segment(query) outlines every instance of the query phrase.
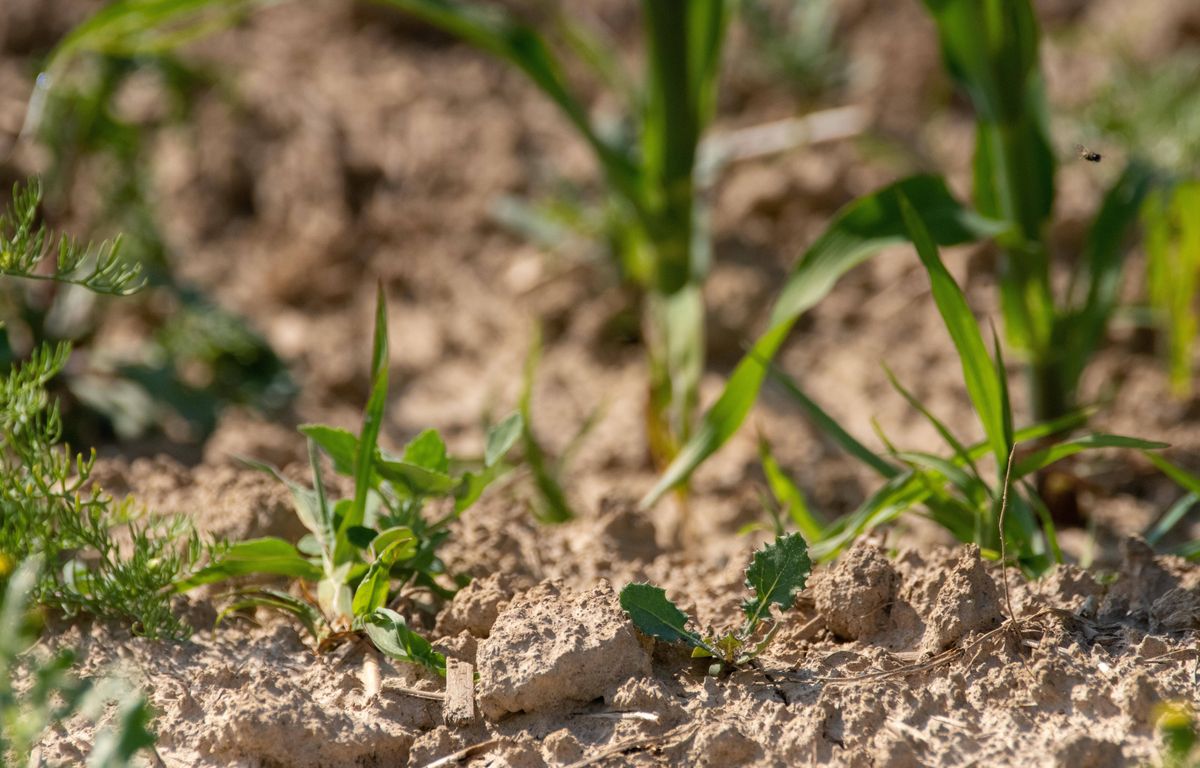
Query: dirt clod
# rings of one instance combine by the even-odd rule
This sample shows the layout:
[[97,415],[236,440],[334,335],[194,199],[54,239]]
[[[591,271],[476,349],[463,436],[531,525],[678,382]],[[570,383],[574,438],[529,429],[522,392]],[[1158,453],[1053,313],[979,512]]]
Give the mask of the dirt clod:
[[576,592],[555,581],[546,581],[518,597],[499,615],[488,638],[479,645],[478,660],[480,678],[479,701],[483,714],[494,721],[510,713],[540,711],[569,702],[586,702],[610,693],[625,680],[650,674],[650,659],[618,604],[614,589],[606,581],[585,592]]
[[455,635],[465,631],[478,638],[487,637],[500,612],[511,600],[517,585],[516,579],[509,574],[496,573],[486,577],[474,580],[459,592],[438,618],[438,631],[443,635]]
[[948,647],[968,633],[988,630],[998,626],[1002,618],[1001,608],[996,584],[984,568],[978,546],[967,545],[949,569],[937,593],[933,609],[927,621],[922,650],[927,653],[936,653]]
[[879,629],[887,619],[889,606],[895,595],[897,574],[880,549],[868,543],[861,543],[848,550],[830,571],[815,586],[815,602],[829,629],[841,639],[854,640],[870,635]]

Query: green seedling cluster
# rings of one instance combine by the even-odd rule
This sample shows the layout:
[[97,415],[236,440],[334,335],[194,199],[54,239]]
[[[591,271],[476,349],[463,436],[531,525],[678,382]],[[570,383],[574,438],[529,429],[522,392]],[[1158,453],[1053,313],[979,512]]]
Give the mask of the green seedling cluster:
[[[884,433],[879,435],[887,450],[878,454],[853,437],[808,396],[792,378],[773,368],[773,374],[813,423],[837,445],[879,475],[883,485],[854,512],[825,526],[802,504],[803,496],[767,453],[764,467],[775,498],[792,500],[788,505],[800,530],[806,530],[817,558],[833,557],[865,532],[918,508],[962,541],[975,543],[994,558],[1003,550],[1028,574],[1037,576],[1062,559],[1051,514],[1030,481],[1038,471],[1079,452],[1104,448],[1125,448],[1147,452],[1152,460],[1180,472],[1154,453],[1167,444],[1118,435],[1094,433],[1064,439],[1061,434],[1084,423],[1087,413],[1077,412],[1057,421],[1015,430],[999,339],[994,340],[991,352],[963,293],[945,267],[923,218],[905,198],[901,198],[901,211],[911,239],[930,280],[933,297],[962,364],[963,379],[986,440],[971,446],[958,437],[887,370],[889,380],[906,401],[931,424],[948,448],[948,455],[898,449]],[[1009,458],[1016,444],[1036,440],[1038,447],[1018,459],[1009,470]],[[999,524],[1006,479],[1011,482],[1003,533]],[[989,475],[979,468],[989,458],[996,473]]]
[[812,569],[805,541],[798,533],[780,536],[756,552],[746,571],[745,585],[754,594],[741,605],[746,620],[737,628],[723,633],[702,633],[687,629],[691,619],[667,598],[664,589],[645,583],[629,583],[620,591],[620,605],[641,632],[661,640],[691,646],[693,658],[712,658],[709,673],[716,675],[726,670],[749,663],[767,647],[781,624],[770,608],[774,605],[784,612],[791,608]]
[[95,721],[110,708],[113,712],[108,726],[98,731],[86,763],[89,768],[116,768],[139,764],[134,760],[142,751],[153,746],[156,737],[148,729],[151,713],[148,703],[137,690],[114,678],[91,681],[82,680],[69,673],[75,658],[68,650],[52,655],[31,647],[36,639],[39,617],[32,607],[42,580],[42,557],[34,556],[14,568],[11,560],[0,564],[0,584],[4,587],[0,607],[0,763],[7,765],[41,764],[29,762],[31,750],[48,727],[76,715]]
[[[302,597],[264,586],[241,589],[224,613],[257,607],[281,610],[297,618],[322,649],[350,633],[364,632],[379,650],[393,658],[422,665],[444,674],[445,661],[393,606],[423,592],[435,598],[428,610],[436,612],[436,602],[453,596],[461,581],[448,574],[437,550],[450,534],[449,527],[505,469],[502,459],[523,435],[523,419],[516,413],[489,429],[483,461],[468,462],[450,458],[438,433],[427,429],[407,444],[399,456],[383,451],[378,444],[388,392],[388,346],[386,305],[381,286],[377,300],[369,398],[358,435],[321,424],[300,427],[308,439],[312,488],[293,482],[268,465],[249,462],[289,486],[298,516],[309,532],[296,546],[279,538],[268,537],[234,543],[215,557],[211,564],[175,584],[178,591],[252,574],[285,576],[300,580]],[[324,453],[337,473],[353,480],[353,496],[341,499],[329,498],[320,454]],[[315,598],[306,585],[316,583]]]

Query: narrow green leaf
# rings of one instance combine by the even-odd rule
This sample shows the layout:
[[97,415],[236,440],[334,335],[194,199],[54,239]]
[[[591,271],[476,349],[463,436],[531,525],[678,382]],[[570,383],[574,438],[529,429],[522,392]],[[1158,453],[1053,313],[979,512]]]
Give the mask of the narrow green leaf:
[[1137,221],[1142,204],[1155,182],[1154,172],[1147,166],[1136,161],[1128,164],[1106,195],[1089,231],[1081,261],[1084,268],[1072,278],[1083,277],[1072,288],[1086,285],[1086,295],[1077,311],[1062,318],[1063,327],[1059,333],[1064,339],[1065,374],[1066,384],[1073,392],[1087,363],[1103,340],[1117,303],[1125,257],[1128,252],[1127,237]]
[[[378,450],[377,443],[382,424],[388,391],[388,338],[386,301],[382,283],[377,286],[377,295],[371,369],[371,391],[364,414],[354,466],[355,487],[353,505],[349,513],[342,521],[340,530],[363,523],[373,472],[373,467]],[[349,553],[340,545],[336,560],[340,563]]]
[[490,428],[487,435],[484,461],[485,467],[493,467],[504,457],[520,438],[523,429],[524,421],[521,412],[514,412],[502,421]]
[[217,623],[223,621],[225,617],[232,613],[250,608],[268,608],[290,614],[301,622],[312,638],[319,641],[322,637],[326,626],[326,622],[316,607],[307,602],[282,591],[266,588],[238,592],[238,599],[226,607],[218,614]]
[[680,642],[693,647],[705,647],[703,641],[696,635],[687,630],[688,617],[667,598],[663,589],[646,583],[630,583],[623,588],[619,597],[620,605],[640,631],[644,634],[669,642]]
[[767,373],[766,363],[773,359],[798,317],[826,295],[842,275],[885,247],[909,241],[907,231],[900,209],[899,196],[903,195],[920,210],[931,235],[939,245],[952,245],[994,236],[1006,230],[1007,226],[981,217],[960,205],[939,177],[917,176],[904,179],[847,205],[835,217],[827,230],[804,254],[790,274],[772,312],[769,328],[757,341],[735,369],[716,403],[709,409],[696,432],[641,503],[648,508],[676,485],[685,481],[702,462],[728,440],[748,415]]
[[295,547],[286,541],[272,536],[236,542],[215,561],[207,566],[174,583],[174,591],[181,593],[202,585],[222,581],[239,576],[254,574],[272,574],[313,581],[320,580],[323,570],[299,553]]
[[788,395],[799,405],[806,415],[823,434],[831,439],[844,451],[875,471],[886,479],[896,476],[901,470],[888,462],[856,439],[803,391],[793,377],[778,368],[774,363],[769,363],[769,370],[773,379],[783,386]]
[[1013,467],[1013,479],[1024,477],[1069,456],[1088,450],[1104,448],[1128,448],[1149,451],[1167,448],[1170,444],[1117,435],[1097,433],[1059,442],[1046,448],[1036,451],[1025,457]]
[[769,605],[776,604],[783,610],[790,609],[799,590],[803,589],[812,567],[806,542],[800,534],[794,533],[780,537],[756,552],[750,565],[746,571],[745,585],[754,592],[754,599],[743,602],[743,609],[747,617],[747,627],[751,632],[760,620],[769,614]]
[[591,147],[598,158],[610,185],[639,211],[643,208],[639,171],[633,160],[624,152],[602,138],[593,127],[586,110],[574,97],[563,73],[563,68],[544,40],[534,29],[517,21],[497,6],[457,2],[450,0],[375,0],[381,4],[399,8],[519,68],[548,97],[554,102]]
[[[905,387],[900,382],[889,367],[885,363],[884,370],[886,375],[893,388],[897,390],[913,408],[919,412],[934,428],[954,453],[956,457],[963,465],[967,466],[976,478],[981,477],[972,457],[964,445],[958,440],[944,423],[939,419]],[[986,488],[986,484],[981,484]]]
[[967,389],[999,465],[1004,465],[1008,455],[1008,448],[1001,392],[996,368],[988,352],[977,322],[959,287],[941,261],[935,244],[919,213],[906,198],[901,197],[900,206],[913,243],[930,279],[933,297],[959,356]]
[[821,537],[823,526],[813,515],[801,490],[794,481],[780,466],[774,456],[769,441],[760,435],[758,443],[760,461],[770,489],[777,502],[786,512],[803,535],[810,540],[817,540]]

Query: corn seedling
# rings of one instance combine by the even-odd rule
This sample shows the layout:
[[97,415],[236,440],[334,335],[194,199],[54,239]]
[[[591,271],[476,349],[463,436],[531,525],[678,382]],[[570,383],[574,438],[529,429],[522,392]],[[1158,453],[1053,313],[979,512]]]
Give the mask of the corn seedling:
[[745,585],[754,594],[741,605],[746,619],[737,629],[721,633],[691,631],[688,627],[693,621],[666,597],[665,590],[647,583],[629,583],[622,589],[619,598],[622,608],[642,633],[667,642],[683,644],[691,648],[693,658],[712,658],[709,673],[715,675],[729,669],[749,663],[765,649],[780,626],[779,619],[772,613],[771,606],[775,604],[782,612],[790,609],[812,570],[806,543],[798,533],[779,537],[756,552],[746,571]]
[[[468,462],[450,458],[436,430],[426,430],[409,442],[399,457],[382,450],[378,444],[388,389],[388,348],[386,306],[381,287],[378,293],[371,370],[372,385],[359,434],[323,425],[305,425],[299,429],[308,438],[312,488],[290,481],[269,465],[249,462],[289,486],[299,518],[310,532],[296,545],[271,536],[232,544],[206,567],[175,583],[178,592],[248,574],[282,575],[317,585],[314,600],[304,585],[304,598],[266,587],[242,590],[224,613],[254,607],[277,609],[295,616],[322,649],[348,633],[364,632],[381,652],[396,659],[417,663],[444,674],[446,660],[391,606],[415,592],[431,593],[435,599],[451,598],[462,581],[444,582],[450,575],[436,551],[450,534],[449,527],[505,469],[502,459],[523,434],[523,418],[515,413],[489,430],[483,461]],[[324,452],[337,473],[353,479],[353,497],[335,500],[328,497],[319,453]],[[446,502],[440,515],[430,515],[425,506],[434,499]]]
[[1160,324],[1165,330],[1166,350],[1172,387],[1178,396],[1184,397],[1192,395],[1193,361],[1193,348],[1197,333],[1197,289],[1200,284],[1200,221],[1196,218],[1200,209],[1200,182],[1180,183],[1170,190],[1155,190],[1146,201],[1142,213],[1147,256],[1148,290],[1151,308],[1160,318]]
[[[1136,222],[1141,202],[1156,180],[1149,168],[1134,160],[1111,186],[1093,223],[1065,296],[1057,297],[1051,284],[1051,253],[1047,237],[1055,191],[1056,152],[1050,139],[1043,83],[1038,59],[1039,31],[1029,0],[924,0],[937,26],[946,68],[970,98],[976,114],[976,141],[974,163],[974,200],[981,213],[1009,224],[1011,229],[996,239],[1002,254],[1000,273],[1001,301],[1008,339],[1027,359],[1033,418],[1040,421],[1061,417],[1075,406],[1076,389],[1084,369],[1102,342],[1117,301],[1127,235]],[[1091,148],[1085,156],[1098,162],[1102,154]]]
[[904,198],[921,211],[931,237],[939,245],[955,245],[995,236],[1006,230],[1006,224],[985,218],[962,206],[951,194],[941,178],[923,175],[903,179],[845,205],[834,217],[827,229],[804,253],[789,274],[771,312],[767,330],[759,336],[731,374],[719,398],[704,415],[695,434],[641,502],[643,507],[651,507],[670,489],[683,482],[736,432],[751,410],[770,368],[770,362],[777,354],[797,320],[830,292],[840,277],[886,247],[912,241],[901,212],[900,198]]
[[3,587],[3,601],[0,605],[0,761],[6,765],[41,764],[30,760],[30,752],[48,729],[75,715],[95,721],[110,707],[114,710],[109,724],[98,731],[86,763],[89,768],[115,768],[137,764],[135,757],[155,744],[155,736],[148,728],[152,713],[144,697],[134,688],[119,679],[81,680],[69,673],[75,657],[70,651],[61,651],[53,655],[32,647],[36,639],[38,615],[30,609],[42,580],[41,557],[34,556],[15,567],[12,559],[0,563],[0,583]]
[[[887,370],[889,380],[906,401],[929,422],[948,447],[949,455],[899,449],[880,432],[886,451],[876,454],[844,430],[785,374],[774,373],[805,412],[831,439],[880,475],[884,483],[858,510],[832,523],[812,539],[812,551],[817,558],[831,558],[865,532],[918,508],[961,541],[975,543],[993,558],[1005,549],[1027,575],[1038,575],[1062,559],[1049,509],[1027,480],[1037,472],[1062,459],[1084,451],[1105,448],[1140,449],[1157,463],[1166,461],[1152,452],[1168,447],[1163,443],[1110,434],[1091,434],[1049,442],[1015,461],[1008,473],[1010,455],[1017,442],[1050,438],[1085,421],[1083,412],[1021,430],[1014,430],[1005,369],[997,338],[991,352],[963,294],[942,262],[935,244],[918,211],[903,198],[900,208],[916,250],[930,279],[934,300],[960,358],[965,386],[986,438],[982,443],[967,446]],[[1010,481],[1002,541],[998,521],[1007,477]],[[998,471],[992,481],[979,468],[989,458]]]
[[[542,34],[500,7],[452,0],[377,0],[415,16],[516,67],[550,98],[593,151],[621,221],[614,242],[621,275],[644,293],[643,328],[649,363],[648,438],[652,454],[665,464],[691,435],[705,350],[701,288],[708,264],[707,230],[692,178],[700,140],[714,113],[719,59],[730,9],[729,1],[647,0],[643,4],[647,67],[640,88],[627,88],[613,57],[582,33],[579,24],[560,24],[563,34],[585,69],[597,72],[602,82],[613,84],[633,126],[637,144],[609,137],[596,126],[564,75],[564,63]],[[201,0],[179,4],[170,0],[117,0],[77,27],[54,51],[43,81],[43,92],[61,78],[71,59],[84,52],[128,55],[166,50],[180,42],[220,27],[264,0]]]

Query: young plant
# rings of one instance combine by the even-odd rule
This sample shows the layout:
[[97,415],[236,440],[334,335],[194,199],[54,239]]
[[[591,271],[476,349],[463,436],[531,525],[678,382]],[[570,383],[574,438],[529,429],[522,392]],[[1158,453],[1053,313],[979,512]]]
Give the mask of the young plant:
[[[636,141],[609,136],[596,125],[564,74],[566,66],[544,36],[501,6],[454,0],[376,0],[421,19],[506,62],[523,72],[557,107],[593,151],[616,215],[612,239],[615,259],[623,277],[643,293],[643,330],[650,372],[647,424],[650,451],[662,464],[670,460],[692,432],[704,355],[704,314],[701,289],[709,264],[706,217],[696,193],[693,177],[700,140],[714,114],[720,54],[731,6],[730,0],[643,0],[646,68],[640,87],[630,87],[611,56],[580,32],[580,25],[559,24],[584,69],[595,71],[602,82],[611,83],[624,107]],[[265,0],[202,0],[180,4],[169,0],[118,0],[102,9],[67,36],[52,55],[44,81],[48,86],[61,78],[72,58],[83,52],[118,54],[163,50],[181,40],[210,31]]]
[[1166,337],[1166,350],[1172,387],[1177,396],[1186,397],[1192,395],[1192,348],[1197,335],[1198,311],[1195,300],[1200,282],[1200,221],[1195,213],[1200,210],[1200,182],[1180,183],[1171,190],[1155,190],[1146,201],[1142,211],[1147,257],[1148,290],[1151,309],[1158,315]]
[[30,752],[48,729],[75,715],[97,721],[109,706],[116,706],[109,726],[98,731],[87,761],[89,768],[115,768],[136,764],[135,756],[155,744],[155,736],[148,728],[152,713],[144,697],[134,688],[113,677],[96,681],[80,680],[69,673],[75,658],[69,650],[51,656],[40,649],[31,649],[37,633],[36,615],[30,609],[42,580],[40,556],[34,556],[19,565],[8,559],[0,559],[0,584],[3,588],[0,605],[0,763],[7,765],[31,765]]
[[665,590],[647,583],[630,583],[623,588],[619,598],[621,606],[642,633],[672,643],[681,643],[692,648],[692,658],[713,658],[708,673],[716,675],[728,669],[749,663],[765,649],[780,626],[779,618],[770,611],[773,604],[784,612],[791,608],[799,591],[804,587],[811,568],[805,541],[798,533],[776,537],[774,542],[757,551],[746,571],[746,586],[754,595],[741,604],[745,619],[738,628],[718,634],[694,632],[687,625],[694,622],[666,597]]
[[[90,480],[96,454],[80,455],[61,443],[63,419],[46,386],[68,363],[69,344],[37,346],[25,360],[11,364],[0,376],[0,563],[39,557],[51,566],[40,571],[31,593],[34,600],[69,615],[81,612],[128,622],[136,632],[151,637],[185,638],[189,630],[172,612],[168,587],[202,552],[194,531],[181,520],[149,517],[135,508],[131,499],[118,503]],[[81,245],[65,237],[55,237],[36,221],[37,185],[15,189],[13,206],[0,218],[0,275],[32,280],[53,280],[111,294],[125,294],[140,286],[139,268],[121,260],[116,245]]]
[[[1014,430],[1005,371],[998,338],[989,354],[983,334],[962,293],[941,260],[921,214],[903,197],[901,211],[922,264],[929,276],[936,305],[958,353],[967,390],[986,437],[982,443],[968,446],[887,371],[894,388],[931,424],[950,450],[947,456],[898,449],[881,433],[887,451],[876,454],[840,427],[787,376],[775,373],[810,418],[843,448],[879,474],[885,483],[859,509],[827,526],[813,542],[813,554],[820,558],[832,557],[866,531],[893,520],[905,512],[919,509],[962,541],[976,543],[992,557],[1000,557],[1002,534],[1005,550],[1028,575],[1039,575],[1062,558],[1050,512],[1027,478],[1067,456],[1098,448],[1130,448],[1146,452],[1167,448],[1167,444],[1110,434],[1091,434],[1046,442],[1013,464],[1003,534],[998,530],[1009,455],[1017,442],[1052,438],[1086,420],[1084,412],[1022,430]],[[980,464],[989,454],[996,471],[991,480],[980,470]],[[1166,461],[1153,453],[1146,454],[1157,463]]]
[[1099,347],[1116,304],[1125,251],[1123,241],[1135,222],[1142,200],[1155,181],[1148,167],[1131,161],[1108,192],[1095,219],[1065,296],[1056,296],[1051,283],[1051,252],[1047,236],[1055,191],[1056,152],[1050,139],[1048,114],[1038,57],[1039,31],[1030,0],[924,0],[937,25],[945,66],[969,97],[976,112],[976,141],[974,163],[974,201],[981,213],[1011,225],[997,240],[1001,250],[1000,286],[1007,338],[1027,359],[1033,418],[1038,422],[1061,417],[1075,407],[1076,390],[1084,368]]
[[[447,571],[437,551],[450,534],[449,527],[505,469],[502,459],[522,435],[523,419],[515,413],[489,430],[483,461],[469,462],[450,458],[437,431],[426,430],[413,439],[397,457],[378,446],[388,388],[388,347],[386,305],[381,286],[377,298],[369,399],[358,435],[324,425],[305,425],[299,429],[307,436],[313,483],[311,488],[292,482],[268,465],[249,462],[289,486],[299,518],[310,532],[295,546],[279,538],[268,537],[234,543],[204,568],[175,584],[177,592],[247,574],[282,575],[300,580],[303,598],[272,588],[244,588],[222,615],[245,608],[266,607],[290,613],[304,625],[321,650],[348,634],[364,632],[381,652],[400,660],[417,663],[444,674],[446,661],[392,606],[420,591],[431,594],[436,601],[453,596],[462,579],[446,584]],[[325,452],[337,473],[353,479],[353,496],[341,500],[328,498],[319,452]],[[441,514],[431,515],[426,506],[430,501],[440,501]],[[307,584],[316,584],[316,594],[313,598]]]

